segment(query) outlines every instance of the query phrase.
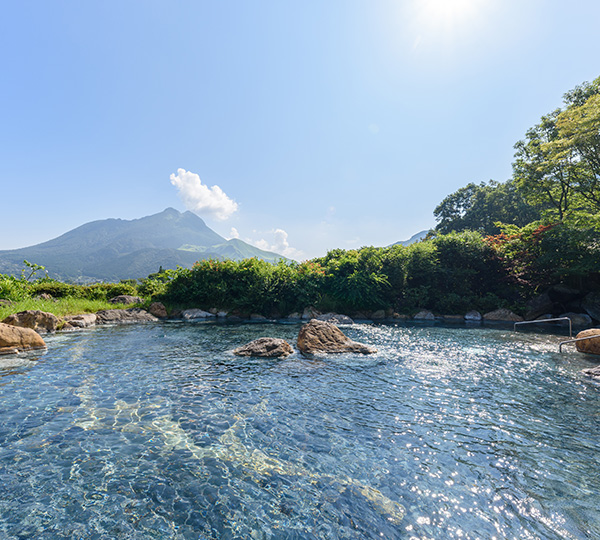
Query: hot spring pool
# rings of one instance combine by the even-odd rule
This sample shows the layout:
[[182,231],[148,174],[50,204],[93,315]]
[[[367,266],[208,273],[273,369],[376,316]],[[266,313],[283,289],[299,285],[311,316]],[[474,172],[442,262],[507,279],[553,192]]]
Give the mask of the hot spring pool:
[[557,336],[494,329],[357,325],[342,328],[352,338],[378,347],[378,355],[344,355],[310,359],[295,355],[282,360],[235,358],[230,350],[265,335],[295,340],[300,325],[251,324],[235,325],[167,323],[99,328],[47,337],[48,351],[41,357],[0,358],[0,539],[365,539],[600,539],[600,474],[597,459],[600,446],[600,387],[580,373],[593,359],[571,351],[558,355]]

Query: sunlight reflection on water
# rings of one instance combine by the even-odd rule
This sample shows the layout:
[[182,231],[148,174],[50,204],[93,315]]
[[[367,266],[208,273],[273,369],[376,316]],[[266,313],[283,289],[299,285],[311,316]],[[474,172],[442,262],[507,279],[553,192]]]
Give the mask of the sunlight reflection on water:
[[600,520],[595,509],[600,496],[600,478],[594,465],[600,434],[600,388],[579,374],[590,357],[557,354],[557,336],[514,332],[503,329],[421,326],[351,325],[343,329],[351,338],[379,348],[373,356],[343,355],[307,359],[295,354],[281,361],[233,357],[231,349],[266,334],[295,341],[298,325],[199,325],[175,323],[103,328],[48,337],[49,350],[40,361],[22,360],[0,368],[0,531],[2,538],[195,538],[540,538],[544,539],[600,537]]

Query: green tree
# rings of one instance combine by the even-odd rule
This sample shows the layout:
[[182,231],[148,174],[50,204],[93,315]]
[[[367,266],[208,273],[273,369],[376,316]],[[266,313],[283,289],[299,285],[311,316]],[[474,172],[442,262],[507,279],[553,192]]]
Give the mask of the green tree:
[[513,224],[523,226],[531,221],[539,218],[539,209],[527,203],[513,181],[502,183],[491,180],[490,182],[477,184],[471,183],[446,197],[434,210],[434,216],[439,223],[436,227],[437,232],[445,234],[453,231],[457,232],[472,230],[487,234],[497,234],[499,230],[497,222]]
[[598,212],[600,208],[600,77],[592,83],[586,83],[565,94],[564,101],[566,106],[564,110],[558,109],[548,115],[542,117],[541,122],[528,131],[524,140],[519,141],[515,146],[514,179],[519,190],[530,203],[544,207],[546,216],[563,220],[573,212]]

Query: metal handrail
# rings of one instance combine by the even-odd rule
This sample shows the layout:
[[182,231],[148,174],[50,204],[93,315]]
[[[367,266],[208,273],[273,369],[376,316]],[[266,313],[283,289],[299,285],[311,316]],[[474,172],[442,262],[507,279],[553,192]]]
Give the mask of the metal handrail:
[[595,338],[600,340],[600,333],[595,335],[578,338],[573,339],[564,341],[559,343],[559,352],[562,352],[562,347],[563,345],[577,342],[591,339],[595,339]]
[[566,320],[569,321],[569,336],[572,337],[572,320],[568,317],[558,317],[560,318],[542,319],[530,321],[515,322],[514,325],[513,330],[516,331],[516,326],[519,325],[539,323],[546,322],[553,322]]

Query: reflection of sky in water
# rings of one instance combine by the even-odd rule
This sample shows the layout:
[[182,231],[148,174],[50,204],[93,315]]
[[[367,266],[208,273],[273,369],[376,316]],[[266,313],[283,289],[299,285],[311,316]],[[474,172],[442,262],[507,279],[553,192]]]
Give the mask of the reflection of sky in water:
[[589,357],[556,353],[559,337],[486,328],[401,327],[357,325],[343,328],[351,338],[376,346],[380,352],[371,356],[345,355],[306,359],[295,354],[283,360],[235,358],[230,350],[260,336],[270,335],[295,341],[298,325],[189,325],[173,324],[103,328],[48,337],[49,351],[38,360],[25,357],[0,358],[0,538],[196,538],[520,538],[600,538],[600,518],[596,510],[600,494],[600,478],[594,464],[600,436],[600,387],[582,377],[579,370],[589,366]]

